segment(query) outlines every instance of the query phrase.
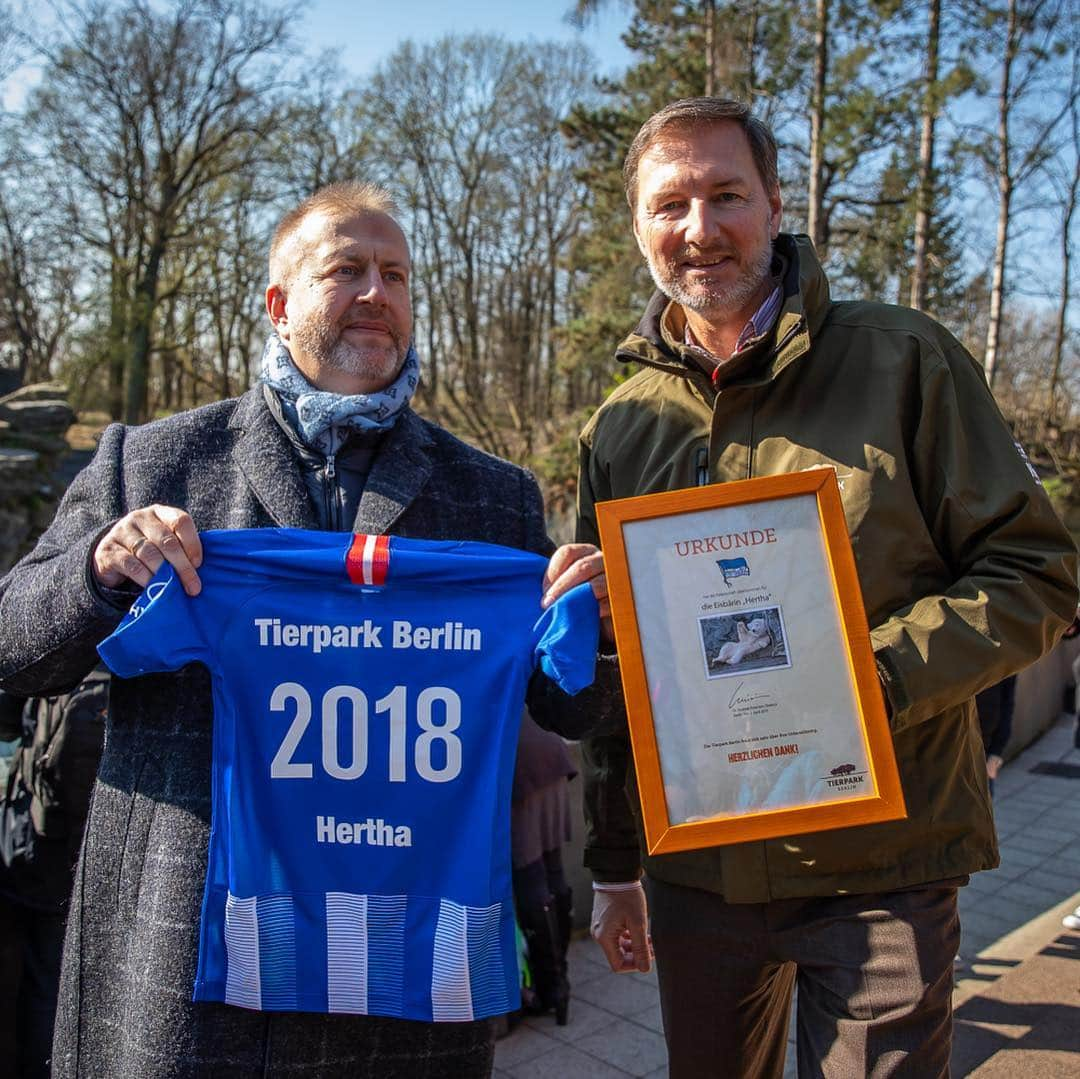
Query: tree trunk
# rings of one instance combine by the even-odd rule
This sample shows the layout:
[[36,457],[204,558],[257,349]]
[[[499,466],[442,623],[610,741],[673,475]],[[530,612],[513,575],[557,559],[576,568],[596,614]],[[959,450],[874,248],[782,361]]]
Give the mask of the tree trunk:
[[149,378],[149,364],[153,338],[153,325],[157,295],[157,286],[161,260],[164,253],[164,242],[156,242],[149,253],[145,272],[136,290],[131,331],[131,349],[125,409],[125,423],[132,424],[144,422],[147,418],[147,409]]
[[815,66],[810,115],[811,120],[808,213],[808,232],[820,257],[824,258],[826,242],[823,209],[823,159],[824,141],[823,134],[826,82],[828,63],[828,0],[816,0]]
[[163,411],[170,413],[179,408],[176,392],[176,370],[180,365],[177,354],[178,335],[176,329],[176,301],[174,296],[164,308],[162,332],[161,337],[166,344],[161,353],[161,380],[159,400],[160,406]]
[[716,21],[715,0],[705,0],[704,4],[705,58],[705,96],[713,96],[716,92]]
[[129,302],[126,269],[115,259],[111,270],[110,293],[110,317],[107,343],[108,349],[108,409],[111,420],[119,421],[123,418],[124,404],[124,386],[129,354],[128,329],[128,314]]
[[1071,181],[1067,191],[1061,229],[1061,253],[1062,261],[1061,284],[1053,353],[1053,363],[1049,391],[1049,410],[1051,422],[1058,419],[1057,392],[1063,358],[1067,327],[1067,318],[1071,285],[1071,248],[1070,234],[1080,188],[1080,130],[1078,126],[1078,108],[1074,98],[1072,105],[1072,117],[1074,165]]
[[747,65],[746,84],[746,97],[748,102],[753,102],[756,89],[756,56],[759,15],[756,3],[752,3],[748,14],[746,44]]
[[1013,63],[1018,49],[1017,0],[1009,0],[1007,36],[999,99],[997,176],[999,192],[999,213],[992,275],[989,319],[984,357],[984,371],[988,384],[993,388],[999,360],[999,344],[1005,283],[1006,261],[1013,180],[1011,169],[1009,135],[1011,76]]
[[926,302],[928,267],[927,262],[931,222],[931,207],[934,183],[934,152],[935,126],[939,103],[937,99],[938,55],[941,0],[930,0],[921,132],[915,226],[914,252],[910,293],[910,307],[924,311]]

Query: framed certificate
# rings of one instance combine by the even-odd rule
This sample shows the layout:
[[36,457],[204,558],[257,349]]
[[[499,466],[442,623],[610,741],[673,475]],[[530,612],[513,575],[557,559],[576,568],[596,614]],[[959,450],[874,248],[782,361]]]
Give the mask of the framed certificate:
[[906,813],[854,562],[834,471],[822,469],[598,503],[597,510],[648,850],[656,854],[902,818]]

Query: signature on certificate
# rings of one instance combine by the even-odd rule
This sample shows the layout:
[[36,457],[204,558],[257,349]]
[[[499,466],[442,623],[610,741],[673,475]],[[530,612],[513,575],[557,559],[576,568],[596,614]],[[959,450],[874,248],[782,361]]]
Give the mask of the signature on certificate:
[[746,681],[740,681],[736,687],[729,701],[729,708],[766,701],[771,701],[774,697],[769,693],[747,693],[742,691]]

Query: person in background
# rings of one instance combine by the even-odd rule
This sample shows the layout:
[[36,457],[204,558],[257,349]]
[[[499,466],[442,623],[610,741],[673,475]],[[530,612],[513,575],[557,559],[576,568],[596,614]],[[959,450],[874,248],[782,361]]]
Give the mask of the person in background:
[[540,728],[525,711],[522,716],[511,803],[511,840],[514,894],[518,920],[528,946],[528,960],[533,979],[532,994],[523,993],[522,1011],[527,1014],[545,1014],[554,1011],[557,1025],[567,1024],[570,989],[567,973],[567,953],[572,925],[572,892],[567,881],[562,858],[562,845],[571,839],[568,781],[577,775],[562,737]]
[[[1072,707],[1075,713],[1074,744],[1076,748],[1080,750],[1080,653],[1071,665],[1074,681]],[[1080,905],[1075,910],[1063,917],[1062,924],[1065,928],[1076,931],[1080,931]],[[1072,640],[1080,636],[1080,611],[1066,630],[1063,636],[1064,640]]]
[[976,695],[976,705],[985,754],[989,789],[993,796],[995,781],[1004,762],[1004,752],[1011,737],[1017,678],[1013,674]]
[[23,698],[0,691],[1,739],[18,741],[7,776],[0,816],[0,1032],[0,1058],[14,1062],[10,1073],[22,1079],[43,1079],[49,1075],[63,942],[73,878],[102,749],[109,699],[110,677],[104,667],[97,667],[69,693],[53,698]]
[[[1075,721],[1074,732],[1074,745],[1080,750],[1080,652],[1078,652],[1072,664],[1073,685],[1066,690],[1066,708],[1074,714]],[[1070,642],[1080,636],[1080,610],[1064,632],[1062,639]]]

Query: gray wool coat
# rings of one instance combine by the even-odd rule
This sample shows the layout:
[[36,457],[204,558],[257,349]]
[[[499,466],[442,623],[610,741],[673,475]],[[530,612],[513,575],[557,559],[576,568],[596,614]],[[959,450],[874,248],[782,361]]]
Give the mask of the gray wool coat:
[[[211,695],[206,668],[193,664],[173,674],[114,681],[107,738],[76,878],[62,976],[54,1052],[54,1076],[151,1077],[206,1076],[457,1076],[487,1074],[491,1043],[482,1024],[438,1025],[353,1016],[250,1012],[224,1005],[191,1003],[210,820]],[[77,477],[38,546],[0,582],[0,685],[29,696],[69,689],[96,663],[95,645],[114,629],[133,596],[96,587],[89,573],[89,556],[99,537],[126,512],[155,502],[186,508],[199,528],[316,527],[314,511],[286,437],[257,388],[245,395],[136,428],[108,427],[93,462]],[[475,450],[407,410],[383,440],[362,495],[354,530],[412,537],[487,541],[548,554],[540,493],[528,472]]]

